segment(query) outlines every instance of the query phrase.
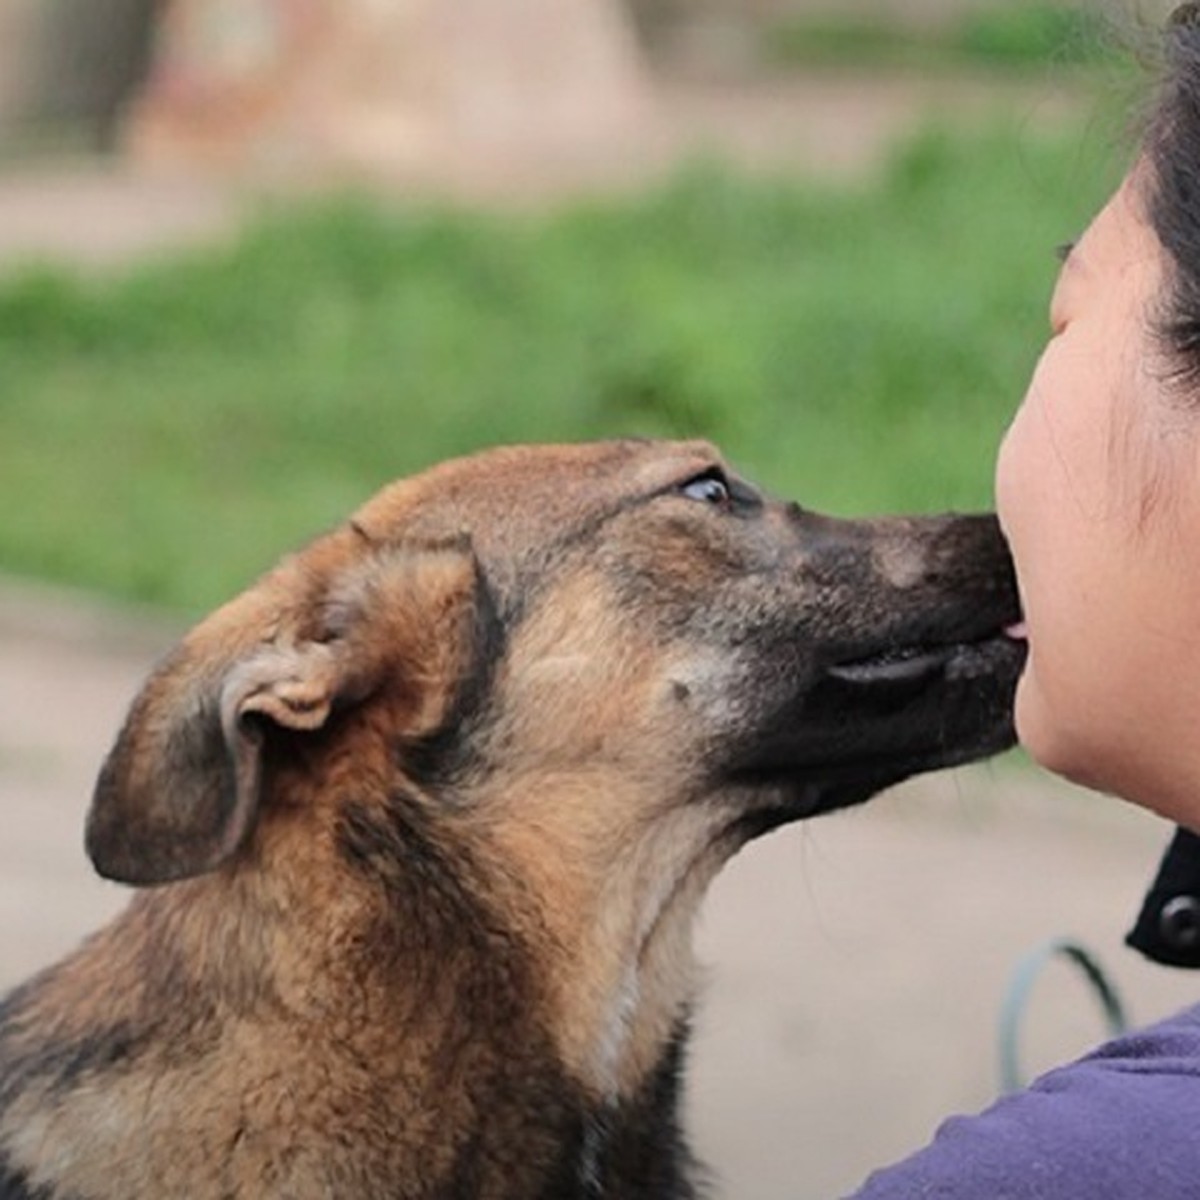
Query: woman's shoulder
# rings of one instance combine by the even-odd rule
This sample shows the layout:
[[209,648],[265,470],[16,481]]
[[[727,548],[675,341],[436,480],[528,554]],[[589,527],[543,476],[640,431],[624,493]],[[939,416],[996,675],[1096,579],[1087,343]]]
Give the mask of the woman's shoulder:
[[1081,1068],[1134,1071],[1169,1076],[1176,1075],[1191,1076],[1200,1075],[1200,1004],[1188,1008],[1154,1024],[1124,1034],[1102,1045],[1076,1063],[1049,1073],[1034,1086],[1047,1086],[1060,1075],[1068,1075]]
[[1196,1200],[1200,1174],[1200,1009],[1199,1005],[1107,1043],[1087,1056],[1048,1073],[1025,1090],[1004,1097],[978,1116],[953,1118],[944,1123],[929,1146],[897,1165],[873,1175],[854,1200],[1033,1200],[1094,1200],[1098,1195],[1118,1200]]

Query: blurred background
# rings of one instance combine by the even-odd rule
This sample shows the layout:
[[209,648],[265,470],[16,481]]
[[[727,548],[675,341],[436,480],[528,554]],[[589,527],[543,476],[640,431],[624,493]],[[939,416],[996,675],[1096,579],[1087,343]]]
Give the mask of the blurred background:
[[[0,988],[54,958],[125,898],[91,878],[78,845],[91,779],[142,671],[184,624],[243,586],[287,547],[336,521],[385,480],[493,442],[646,434],[714,437],[749,476],[808,505],[845,513],[990,507],[993,454],[1044,339],[1056,246],[1078,234],[1127,164],[1138,103],[1150,87],[1153,33],[1170,4],[1001,0],[0,0],[0,806]],[[723,1194],[749,1200],[833,1197],[928,1137],[943,1114],[978,1108],[996,1094],[996,1013],[1020,954],[1060,933],[1084,937],[1119,980],[1136,1020],[1150,1020],[1200,992],[1189,978],[1140,964],[1120,944],[1167,833],[1155,820],[1047,780],[1016,759],[923,781],[861,811],[778,834],[735,862],[708,903],[700,942],[713,976],[699,1015],[689,1122]],[[1097,1041],[1104,1029],[1084,988],[1053,970],[1037,994],[1022,1052],[1039,1071]]]

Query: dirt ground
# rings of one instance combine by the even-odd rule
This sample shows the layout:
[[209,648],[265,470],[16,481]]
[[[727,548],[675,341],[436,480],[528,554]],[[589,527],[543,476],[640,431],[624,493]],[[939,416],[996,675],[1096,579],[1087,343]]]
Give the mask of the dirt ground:
[[[711,974],[697,1018],[688,1117],[696,1148],[715,1171],[721,1195],[746,1200],[823,1200],[843,1194],[875,1167],[924,1142],[944,1115],[979,1108],[996,1093],[996,1019],[1006,984],[1020,957],[1048,939],[1069,934],[1091,946],[1116,978],[1135,1020],[1145,1022],[1198,997],[1200,982],[1142,963],[1120,945],[1168,832],[1159,822],[1105,799],[1077,792],[1016,764],[952,772],[911,785],[860,810],[781,832],[745,852],[722,877],[705,907],[698,945]],[[96,769],[142,673],[176,633],[156,616],[106,610],[94,602],[7,579],[0,582],[0,795],[5,823],[0,848],[0,990],[52,960],[124,903],[126,893],[93,877],[81,851],[82,817]],[[752,163],[794,161],[819,174],[865,169],[898,131],[931,106],[962,111],[998,101],[964,85],[819,80],[736,91],[677,86],[672,153],[708,144]],[[76,165],[0,178],[0,268],[36,255],[109,265],[168,245],[226,235],[255,199],[218,184],[145,178]],[[1065,969],[1054,969],[1036,991],[1024,1048],[1030,1069],[1042,1069],[1096,1041],[1104,1032],[1093,1000]],[[1029,91],[999,100],[1032,119],[1052,118],[1063,98]],[[492,181],[498,194],[540,194],[527,180]],[[540,195],[559,183],[543,178]]]

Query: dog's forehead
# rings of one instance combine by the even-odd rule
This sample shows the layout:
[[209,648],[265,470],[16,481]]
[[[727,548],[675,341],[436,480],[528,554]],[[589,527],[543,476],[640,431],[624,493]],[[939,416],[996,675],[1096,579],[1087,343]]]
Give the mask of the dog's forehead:
[[652,494],[693,471],[701,471],[721,460],[716,448],[703,441],[674,442],[647,440],[628,440],[565,445],[529,445],[502,447],[444,463],[383,489],[354,515],[355,524],[374,541],[445,539],[466,535],[478,544],[504,544],[516,539],[523,543],[576,529],[638,497]]

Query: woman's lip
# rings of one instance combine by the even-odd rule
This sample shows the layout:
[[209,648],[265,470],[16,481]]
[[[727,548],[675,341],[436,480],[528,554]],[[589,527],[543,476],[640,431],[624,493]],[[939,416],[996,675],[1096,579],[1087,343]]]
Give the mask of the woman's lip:
[[1014,640],[1028,641],[1028,630],[1026,622],[1023,620],[1003,628],[1005,635]]

